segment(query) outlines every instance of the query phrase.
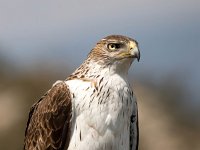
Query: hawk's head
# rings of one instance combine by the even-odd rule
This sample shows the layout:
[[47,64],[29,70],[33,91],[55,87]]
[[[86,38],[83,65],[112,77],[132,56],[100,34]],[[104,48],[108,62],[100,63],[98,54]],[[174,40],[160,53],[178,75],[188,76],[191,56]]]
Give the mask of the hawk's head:
[[[100,40],[96,45],[91,51],[88,56],[88,57],[84,62],[68,79],[77,78],[89,78],[96,75],[98,76],[102,73],[106,73],[107,75],[114,74],[127,75],[130,66],[133,60],[136,59],[139,61],[140,57],[140,52],[138,47],[138,43],[135,40],[125,36],[117,35],[110,35]],[[103,69],[104,71],[101,70]]]
[[89,55],[89,58],[93,60],[100,62],[98,63],[109,64],[122,64],[127,62],[131,62],[136,58],[139,62],[140,56],[140,52],[139,50],[137,41],[128,37],[119,35],[110,35],[100,40],[92,50]]

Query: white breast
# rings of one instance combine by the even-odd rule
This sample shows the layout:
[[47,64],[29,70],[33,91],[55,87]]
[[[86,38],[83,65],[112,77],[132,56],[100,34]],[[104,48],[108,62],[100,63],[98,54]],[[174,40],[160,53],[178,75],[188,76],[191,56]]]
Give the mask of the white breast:
[[124,79],[117,75],[113,75],[111,78],[109,75],[109,80],[104,75],[104,78],[100,77],[96,78],[93,82],[80,80],[70,80],[65,82],[69,86],[70,90],[73,94],[72,104],[73,106],[73,126],[70,144],[69,145],[68,150],[84,150],[82,149],[92,150],[96,149],[103,150],[124,150],[129,149],[129,125],[131,113],[133,110],[132,104],[134,99],[132,95],[131,90]]

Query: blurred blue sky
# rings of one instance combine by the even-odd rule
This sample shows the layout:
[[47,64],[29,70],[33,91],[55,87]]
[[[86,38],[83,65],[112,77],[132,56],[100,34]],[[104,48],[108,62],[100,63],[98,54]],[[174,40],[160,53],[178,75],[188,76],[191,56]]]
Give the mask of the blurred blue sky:
[[8,59],[11,64],[20,70],[29,69],[35,64],[39,62],[54,63],[62,63],[75,69],[85,58],[88,53],[99,39],[110,34],[122,34],[134,38],[139,42],[141,51],[141,62],[135,64],[131,71],[132,72],[134,67],[134,74],[144,74],[151,77],[157,82],[170,75],[177,75],[180,80],[184,81],[184,86],[194,95],[191,99],[195,102],[199,101],[200,77],[200,46],[200,1],[196,0],[142,0],[138,1],[130,0],[84,0],[80,1],[74,0],[36,0],[32,1],[22,0],[0,0],[0,55]]

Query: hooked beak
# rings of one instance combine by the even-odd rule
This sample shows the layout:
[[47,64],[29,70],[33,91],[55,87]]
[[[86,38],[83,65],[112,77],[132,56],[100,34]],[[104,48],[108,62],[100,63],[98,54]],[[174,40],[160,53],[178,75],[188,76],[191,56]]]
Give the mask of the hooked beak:
[[140,57],[140,53],[137,42],[134,41],[130,41],[128,44],[128,50],[124,52],[119,53],[118,55],[118,59],[129,58],[137,58],[137,59],[139,63]]
[[138,47],[138,44],[136,42],[132,41],[130,41],[129,46],[129,53],[130,53],[132,57],[137,58],[137,59],[139,63],[140,57],[140,51]]

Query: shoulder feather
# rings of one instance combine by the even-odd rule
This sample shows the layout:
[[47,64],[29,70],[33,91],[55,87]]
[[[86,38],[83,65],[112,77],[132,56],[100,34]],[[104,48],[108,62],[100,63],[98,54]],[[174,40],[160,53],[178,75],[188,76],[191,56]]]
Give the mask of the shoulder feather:
[[25,133],[24,148],[26,150],[40,149],[43,150],[47,149],[52,150],[60,150],[65,148],[63,147],[68,147],[69,142],[70,138],[70,131],[72,112],[71,114],[72,109],[71,98],[70,92],[68,87],[64,82],[60,82],[55,85],[36,103],[31,107]]

